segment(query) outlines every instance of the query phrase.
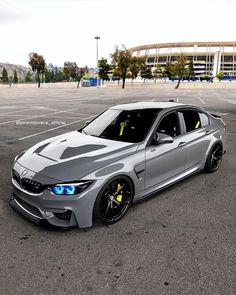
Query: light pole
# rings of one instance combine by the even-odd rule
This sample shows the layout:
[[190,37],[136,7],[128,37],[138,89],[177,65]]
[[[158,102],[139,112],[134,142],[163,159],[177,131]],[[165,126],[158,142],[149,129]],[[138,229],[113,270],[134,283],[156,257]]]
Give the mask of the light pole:
[[[98,41],[100,38],[100,36],[95,36],[94,39],[96,39],[96,49],[97,57],[96,55],[97,61],[97,70],[98,68]],[[98,86],[98,72],[97,74],[97,88]]]

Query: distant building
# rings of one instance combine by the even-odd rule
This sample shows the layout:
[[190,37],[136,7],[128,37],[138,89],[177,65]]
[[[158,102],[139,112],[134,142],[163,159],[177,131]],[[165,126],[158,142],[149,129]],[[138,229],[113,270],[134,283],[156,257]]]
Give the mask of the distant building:
[[177,57],[180,53],[184,53],[189,61],[192,60],[194,65],[194,69],[196,76],[201,76],[207,74],[214,77],[217,73],[222,72],[227,76],[236,76],[236,42],[225,42],[189,42],[167,43],[152,44],[148,45],[143,45],[131,48],[128,49],[134,56],[138,56],[142,57],[146,56],[146,63],[154,68],[158,64],[164,67],[167,62],[172,62],[176,61]]

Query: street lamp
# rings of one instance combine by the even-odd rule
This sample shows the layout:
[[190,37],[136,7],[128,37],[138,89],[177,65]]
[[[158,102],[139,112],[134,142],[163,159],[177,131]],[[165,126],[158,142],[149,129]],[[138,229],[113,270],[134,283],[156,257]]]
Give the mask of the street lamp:
[[[98,40],[101,38],[99,36],[95,36],[94,38],[96,41],[96,46],[97,60],[97,70],[98,68]],[[98,75],[97,77],[97,88],[98,86]]]

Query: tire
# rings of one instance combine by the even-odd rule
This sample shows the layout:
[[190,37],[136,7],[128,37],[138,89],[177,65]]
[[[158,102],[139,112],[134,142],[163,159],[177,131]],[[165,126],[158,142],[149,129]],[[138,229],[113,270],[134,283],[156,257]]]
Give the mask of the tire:
[[93,215],[94,215],[95,222],[105,224],[113,224],[119,221],[125,216],[129,209],[132,203],[134,192],[133,185],[130,179],[127,176],[121,175],[115,177],[106,183],[101,190],[98,195],[95,203]]
[[222,143],[218,142],[219,143],[214,144],[210,151],[206,161],[205,167],[205,171],[209,173],[213,173],[213,172],[217,171],[222,161],[223,153],[223,147]]

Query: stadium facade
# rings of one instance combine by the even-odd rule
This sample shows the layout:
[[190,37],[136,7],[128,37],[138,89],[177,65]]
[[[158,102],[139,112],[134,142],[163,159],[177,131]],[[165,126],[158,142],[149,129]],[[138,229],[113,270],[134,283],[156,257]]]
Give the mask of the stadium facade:
[[190,42],[168,43],[161,43],[157,44],[143,45],[131,48],[128,49],[132,54],[134,56],[146,57],[146,63],[151,66],[155,68],[158,63],[163,67],[168,62],[175,62],[179,54],[182,53],[186,55],[188,61],[193,60],[195,75],[198,76],[202,76],[206,74],[210,76],[215,76],[218,72],[223,72],[225,76],[236,76],[236,41],[232,42],[225,42]]

